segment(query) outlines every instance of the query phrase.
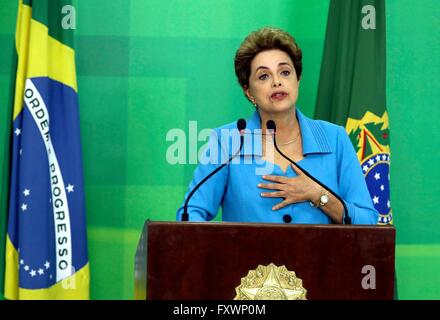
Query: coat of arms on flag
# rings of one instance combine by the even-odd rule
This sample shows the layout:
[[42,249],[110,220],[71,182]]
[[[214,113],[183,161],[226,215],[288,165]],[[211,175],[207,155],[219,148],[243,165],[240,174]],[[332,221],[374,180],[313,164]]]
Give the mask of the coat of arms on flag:
[[392,220],[392,213],[390,201],[390,156],[389,137],[388,116],[386,111],[381,118],[370,112],[366,112],[363,118],[359,120],[351,118],[347,120],[346,130],[354,147],[361,165],[372,200],[375,208],[380,214],[379,219],[379,224],[389,224]]
[[345,127],[358,157],[374,207],[379,213],[379,224],[391,224],[393,220],[390,199],[390,154],[389,123],[386,100],[386,55],[385,0],[353,0],[348,2],[341,0],[331,0],[329,10],[325,42],[315,114],[315,118],[329,121]]

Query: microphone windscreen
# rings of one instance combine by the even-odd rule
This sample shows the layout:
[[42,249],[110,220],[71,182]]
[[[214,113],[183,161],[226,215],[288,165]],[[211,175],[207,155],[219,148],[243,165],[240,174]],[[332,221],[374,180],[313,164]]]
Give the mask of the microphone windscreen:
[[266,126],[268,130],[273,130],[275,133],[276,129],[276,125],[274,121],[273,120],[269,120],[266,122]]
[[240,118],[237,122],[237,129],[240,131],[245,129],[246,127],[246,122],[245,120],[241,118],[241,120]]

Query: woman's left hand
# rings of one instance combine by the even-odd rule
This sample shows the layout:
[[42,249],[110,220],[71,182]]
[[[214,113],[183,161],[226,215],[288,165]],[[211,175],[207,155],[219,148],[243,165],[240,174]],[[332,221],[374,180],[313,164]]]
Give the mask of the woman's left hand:
[[275,182],[276,183],[261,183],[256,186],[266,189],[277,190],[272,192],[264,192],[260,194],[263,197],[284,198],[284,200],[273,207],[272,210],[278,210],[290,204],[308,201],[316,201],[319,197],[322,188],[314,181],[307,176],[301,171],[291,164],[292,169],[296,172],[298,176],[290,178],[282,176],[268,175],[263,176],[263,179]]

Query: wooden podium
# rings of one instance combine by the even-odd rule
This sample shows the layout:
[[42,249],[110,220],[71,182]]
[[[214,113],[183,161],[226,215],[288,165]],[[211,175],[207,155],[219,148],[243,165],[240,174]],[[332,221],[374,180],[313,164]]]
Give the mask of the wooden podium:
[[232,300],[236,295],[236,289],[241,283],[241,279],[247,276],[250,270],[256,270],[259,265],[266,266],[272,263],[278,267],[284,266],[302,280],[302,285],[307,291],[306,298],[310,300],[323,299],[393,299],[394,288],[395,228],[391,226],[333,225],[293,225],[249,223],[205,222],[201,223],[185,222],[156,222],[146,221],[138,246],[135,259],[135,299],[170,300]]

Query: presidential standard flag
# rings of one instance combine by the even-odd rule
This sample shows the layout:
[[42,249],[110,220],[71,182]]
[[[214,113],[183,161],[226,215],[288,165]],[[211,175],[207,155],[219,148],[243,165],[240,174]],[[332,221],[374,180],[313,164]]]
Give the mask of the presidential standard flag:
[[315,118],[331,121],[345,127],[358,156],[374,206],[379,211],[379,224],[392,224],[392,214],[390,202],[389,174],[390,158],[388,113],[386,109],[385,80],[385,38],[386,34],[385,25],[385,7],[384,0],[331,0],[330,5],[317,100],[315,108]]
[[20,0],[19,5],[15,40],[18,62],[15,80],[15,97],[13,112],[10,184],[6,252],[5,297],[9,299],[89,299],[89,268],[87,248],[84,192],[78,110],[78,103],[72,30],[65,16],[73,9],[66,0]]

